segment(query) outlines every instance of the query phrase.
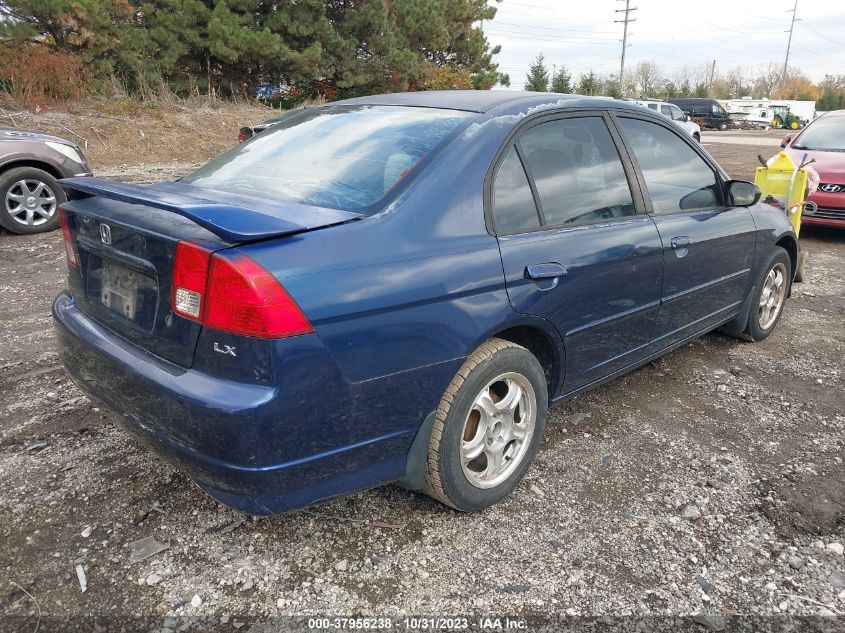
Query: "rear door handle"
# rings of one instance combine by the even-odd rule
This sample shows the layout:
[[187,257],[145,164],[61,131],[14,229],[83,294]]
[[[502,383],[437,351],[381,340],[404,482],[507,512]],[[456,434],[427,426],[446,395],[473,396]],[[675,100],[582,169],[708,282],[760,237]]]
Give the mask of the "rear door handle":
[[526,279],[539,280],[555,279],[567,274],[567,269],[558,263],[552,262],[550,263],[543,263],[530,265],[525,268],[525,275]]
[[688,254],[690,245],[692,244],[692,239],[687,236],[679,236],[671,239],[671,245],[674,250],[677,257],[682,258]]

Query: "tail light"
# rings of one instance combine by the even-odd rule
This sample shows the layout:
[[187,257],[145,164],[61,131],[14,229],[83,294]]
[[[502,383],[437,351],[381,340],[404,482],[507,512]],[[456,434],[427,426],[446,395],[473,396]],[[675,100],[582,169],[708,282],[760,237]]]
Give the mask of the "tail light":
[[60,223],[64,240],[65,246],[66,257],[68,265],[73,267],[77,267],[78,263],[75,246],[74,246],[71,233],[66,215],[65,209],[63,207],[59,207],[58,211],[59,213]]
[[249,257],[241,253],[225,252],[213,253],[192,242],[178,242],[174,268],[172,305],[174,312],[184,317],[200,322],[206,327],[241,335],[265,338],[282,338],[313,332],[313,328],[307,318],[273,275]]
[[173,288],[171,302],[174,312],[184,317],[195,320],[200,321],[203,307],[202,300],[206,288],[208,271],[211,252],[200,246],[186,241],[177,242],[173,279]]
[[239,143],[244,141],[246,140],[246,136],[243,132],[239,132],[237,136],[237,139]]

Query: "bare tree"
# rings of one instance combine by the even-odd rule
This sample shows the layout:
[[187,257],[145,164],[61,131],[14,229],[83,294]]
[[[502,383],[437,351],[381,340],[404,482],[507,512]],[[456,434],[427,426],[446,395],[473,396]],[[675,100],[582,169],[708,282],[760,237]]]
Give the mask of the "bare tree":
[[776,90],[780,87],[783,82],[783,71],[780,65],[774,62],[771,62],[758,68],[754,82],[754,95],[760,98],[765,97],[771,97]]
[[657,95],[661,92],[665,81],[662,69],[653,61],[644,61],[638,63],[631,72],[631,76],[641,97],[649,97]]

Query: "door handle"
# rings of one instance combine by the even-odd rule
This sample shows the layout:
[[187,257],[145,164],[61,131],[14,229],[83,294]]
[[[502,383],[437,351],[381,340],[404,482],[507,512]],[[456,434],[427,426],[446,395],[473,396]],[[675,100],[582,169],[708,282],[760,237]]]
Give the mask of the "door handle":
[[526,279],[539,280],[555,279],[567,274],[567,269],[558,263],[552,262],[550,263],[543,263],[530,265],[525,268],[525,275]]
[[682,258],[688,254],[690,245],[692,244],[692,239],[687,236],[679,236],[671,239],[671,245],[674,250],[677,257]]

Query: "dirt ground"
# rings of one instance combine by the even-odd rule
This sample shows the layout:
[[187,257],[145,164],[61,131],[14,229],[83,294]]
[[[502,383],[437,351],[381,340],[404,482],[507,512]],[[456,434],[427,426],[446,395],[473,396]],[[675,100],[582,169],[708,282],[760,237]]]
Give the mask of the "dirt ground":
[[[763,343],[749,345],[713,333],[619,380],[553,408],[539,457],[514,495],[482,514],[460,515],[421,495],[388,486],[287,515],[260,519],[237,515],[204,495],[186,477],[138,446],[69,382],[59,365],[50,318],[51,300],[64,286],[65,268],[60,233],[28,237],[0,235],[0,610],[0,630],[33,630],[39,611],[49,630],[69,630],[86,615],[107,628],[123,618],[150,618],[146,627],[168,632],[212,626],[216,630],[263,630],[255,620],[293,614],[443,615],[540,614],[643,616],[707,614],[702,630],[719,630],[718,616],[820,616],[837,631],[845,611],[845,452],[845,232],[804,229],[800,239],[809,256],[806,282],[796,286],[777,331]],[[173,145],[170,152],[133,163],[127,150],[111,163],[92,156],[98,172],[133,181],[163,179],[185,172],[204,152]],[[777,149],[772,136],[761,135],[760,146],[712,141],[704,145],[736,177],[752,177],[758,152],[768,157]],[[139,562],[131,562],[129,543],[150,536],[169,548]],[[87,590],[81,591],[77,568],[85,573]]]

